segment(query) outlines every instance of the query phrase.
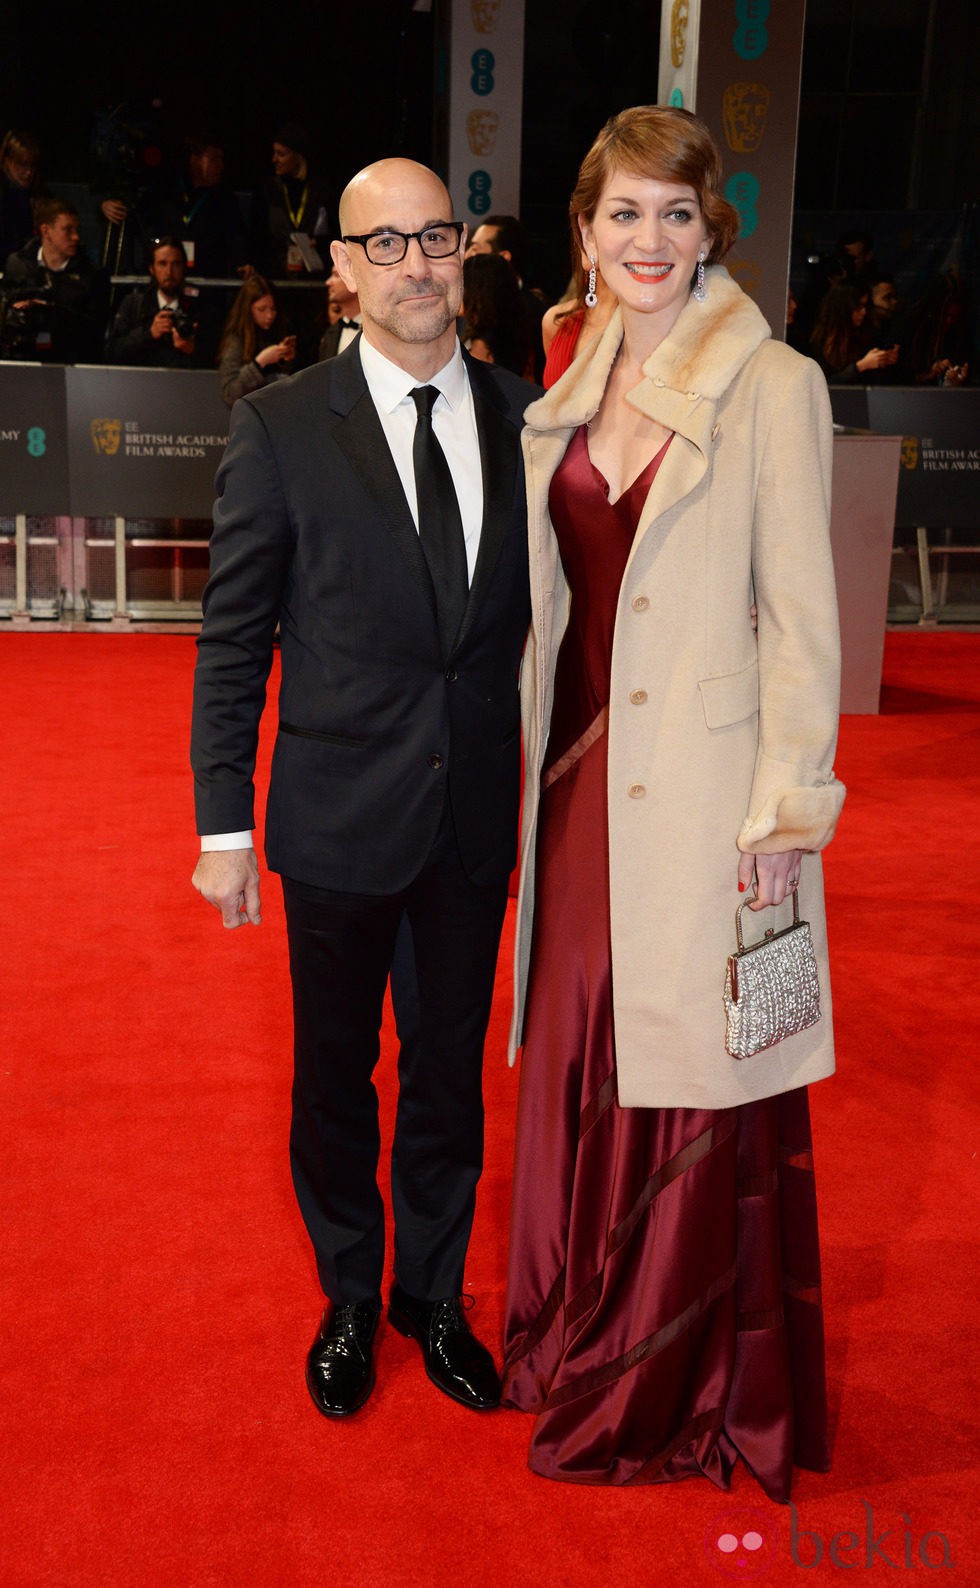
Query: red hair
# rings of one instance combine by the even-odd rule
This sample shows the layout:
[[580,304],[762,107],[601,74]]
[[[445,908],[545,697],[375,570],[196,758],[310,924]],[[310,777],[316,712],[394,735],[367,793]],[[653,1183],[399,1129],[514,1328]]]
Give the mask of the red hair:
[[582,162],[569,210],[575,237],[580,217],[591,223],[608,179],[618,169],[638,177],[687,185],[695,189],[710,241],[708,263],[718,263],[732,248],[739,232],[739,214],[721,193],[722,167],[720,153],[706,124],[681,107],[643,106],[623,110],[606,123]]

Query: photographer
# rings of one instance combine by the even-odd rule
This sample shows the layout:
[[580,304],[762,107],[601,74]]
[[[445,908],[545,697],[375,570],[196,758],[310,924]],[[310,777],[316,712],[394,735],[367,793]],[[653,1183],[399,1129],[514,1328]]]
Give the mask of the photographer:
[[6,260],[3,287],[2,353],[6,359],[68,363],[94,362],[100,359],[108,305],[108,281],[105,273],[93,266],[80,247],[78,217],[71,204],[54,197],[37,200],[33,210],[37,236]]
[[213,331],[197,293],[185,285],[186,259],[182,243],[177,239],[165,236],[153,245],[149,264],[150,287],[135,290],[123,301],[112,325],[107,346],[107,363],[173,368],[206,368],[212,364],[214,353]]

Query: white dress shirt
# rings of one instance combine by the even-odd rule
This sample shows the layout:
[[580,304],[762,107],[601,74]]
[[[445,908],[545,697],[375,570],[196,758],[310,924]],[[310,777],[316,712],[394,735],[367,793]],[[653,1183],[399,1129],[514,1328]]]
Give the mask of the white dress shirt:
[[[418,529],[417,497],[412,449],[418,414],[410,392],[419,385],[433,385],[440,391],[432,412],[433,430],[447,458],[460,507],[466,550],[468,582],[472,583],[479,547],[484,507],[481,460],[471,388],[458,341],[450,359],[428,382],[422,382],[381,354],[362,335],[359,348],[363,372],[415,523]],[[201,851],[253,848],[251,831],[201,836]]]
[[468,581],[471,585],[478,553],[483,514],[483,491],[479,444],[471,390],[458,341],[451,359],[428,382],[420,382],[412,375],[390,361],[362,337],[360,344],[362,367],[417,529],[418,515],[413,450],[417,411],[410,392],[421,384],[435,386],[441,393],[432,410],[433,431],[447,458],[461,512],[466,549]]

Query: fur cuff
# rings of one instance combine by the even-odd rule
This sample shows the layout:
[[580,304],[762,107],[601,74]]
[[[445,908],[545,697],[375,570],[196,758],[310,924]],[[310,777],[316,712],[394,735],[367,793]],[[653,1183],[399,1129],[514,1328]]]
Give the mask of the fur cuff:
[[806,851],[819,851],[828,844],[834,833],[846,792],[845,786],[833,778],[828,784],[816,787],[800,786],[770,793],[759,813],[745,820],[737,842],[739,851],[758,854],[775,853],[797,848]]

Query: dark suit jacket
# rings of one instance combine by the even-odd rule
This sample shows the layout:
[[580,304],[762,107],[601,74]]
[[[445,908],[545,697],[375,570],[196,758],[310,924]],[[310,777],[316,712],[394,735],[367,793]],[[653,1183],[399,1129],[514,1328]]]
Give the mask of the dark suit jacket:
[[337,357],[239,401],[232,411],[230,442],[218,473],[210,579],[206,589],[196,677],[192,756],[196,777],[198,830],[204,834],[243,830],[253,825],[253,766],[276,625],[280,628],[282,671],[278,731],[267,812],[266,849],[269,866],[296,880],[342,891],[390,895],[412,881],[430,851],[444,810],[447,783],[461,856],[472,880],[489,883],[508,873],[515,855],[520,753],[518,671],[529,620],[525,494],[519,435],[533,387],[506,372],[467,359],[480,439],[485,507],[478,562],[462,626],[449,656],[440,649],[433,591],[421,544],[362,371],[357,342]]
[[324,361],[337,356],[341,334],[344,328],[342,322],[338,321],[326,327],[318,343],[316,357],[317,361]]

